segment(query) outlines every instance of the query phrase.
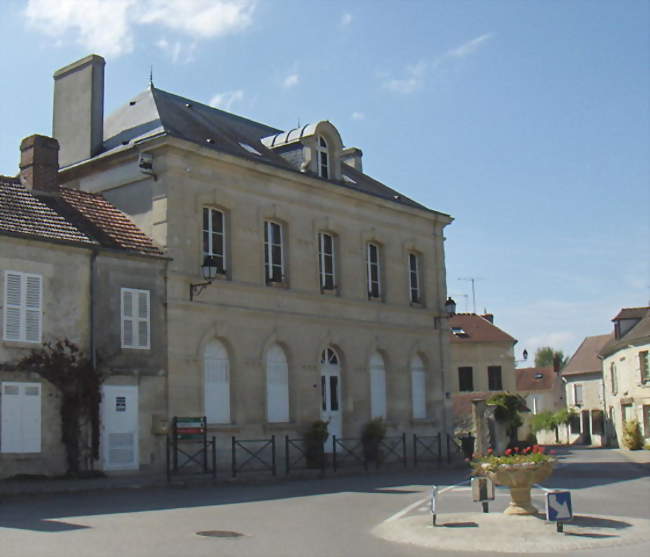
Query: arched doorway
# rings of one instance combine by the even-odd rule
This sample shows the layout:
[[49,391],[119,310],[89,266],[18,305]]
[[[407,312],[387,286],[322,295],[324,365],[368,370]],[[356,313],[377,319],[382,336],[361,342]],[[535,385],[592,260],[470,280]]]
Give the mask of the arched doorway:
[[[334,349],[328,347],[322,352],[320,365],[321,375],[321,419],[328,423],[328,431],[330,436],[342,437],[342,420],[341,399],[340,370],[341,372],[340,358]],[[326,452],[330,452],[332,445],[331,438],[326,444]]]

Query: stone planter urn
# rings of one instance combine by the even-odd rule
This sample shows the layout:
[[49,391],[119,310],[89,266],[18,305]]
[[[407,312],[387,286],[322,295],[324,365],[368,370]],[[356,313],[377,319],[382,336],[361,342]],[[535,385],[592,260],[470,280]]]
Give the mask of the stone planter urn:
[[516,464],[502,465],[496,470],[490,470],[486,471],[486,475],[497,485],[502,485],[510,488],[511,501],[504,513],[511,515],[526,515],[537,514],[537,509],[533,505],[531,501],[531,487],[536,483],[543,481],[550,476],[553,470],[553,462],[545,462],[543,463],[520,463]]

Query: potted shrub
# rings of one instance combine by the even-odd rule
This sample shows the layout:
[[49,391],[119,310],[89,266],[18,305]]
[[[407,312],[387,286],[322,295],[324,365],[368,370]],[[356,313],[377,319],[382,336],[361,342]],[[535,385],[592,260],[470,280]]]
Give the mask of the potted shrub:
[[371,419],[363,428],[361,438],[363,447],[364,457],[365,461],[379,461],[380,457],[380,445],[386,434],[386,426],[382,417]]
[[638,450],[643,448],[643,438],[638,420],[632,419],[624,422],[623,433],[623,443],[624,447],[630,450]]
[[306,464],[308,468],[322,468],[324,465],[325,454],[324,453],[324,445],[329,436],[328,429],[328,422],[321,420],[317,420],[312,423],[310,427],[303,435]]

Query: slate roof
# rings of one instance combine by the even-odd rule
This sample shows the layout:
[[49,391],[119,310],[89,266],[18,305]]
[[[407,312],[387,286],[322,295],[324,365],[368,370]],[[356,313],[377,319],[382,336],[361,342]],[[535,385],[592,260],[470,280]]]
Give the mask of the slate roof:
[[[153,87],[149,87],[107,118],[104,127],[104,147],[107,151],[116,150],[132,142],[138,142],[158,136],[165,135],[185,140],[210,149],[295,172],[301,173],[275,150],[267,148],[261,140],[283,131],[180,96]],[[357,191],[414,208],[435,212],[342,162],[343,175],[347,178],[340,181],[324,179],[312,176],[329,184]]]
[[70,242],[85,246],[99,246],[147,255],[162,255],[162,251],[124,214],[99,195],[61,187],[55,193],[37,192],[26,189],[18,179],[0,176],[0,232],[37,239]]
[[89,246],[98,245],[98,242],[77,228],[57,212],[34,196],[30,191],[23,187],[18,179],[0,176],[0,232],[10,233],[37,239],[72,242]]
[[515,370],[516,388],[516,392],[526,392],[548,390],[552,389],[557,380],[557,376],[552,367],[542,367],[520,368]]
[[[499,328],[482,316],[472,313],[459,313],[452,316],[449,320],[449,325],[452,329],[452,333],[450,337],[451,342],[459,344],[477,342],[508,342],[513,344],[517,342],[514,338]],[[460,329],[465,333],[455,334],[453,333],[454,329]]]
[[644,317],[650,308],[646,307],[636,307],[634,308],[623,308],[612,320],[612,321],[628,319],[640,319]]
[[602,362],[598,357],[599,352],[608,342],[614,338],[613,332],[608,334],[586,337],[573,355],[562,370],[560,374],[568,376],[589,373],[598,373],[602,372]]
[[[602,357],[606,357],[631,344],[650,344],[650,306],[643,308],[628,308],[626,309],[643,310],[639,312],[642,316],[636,325],[624,334],[621,338],[617,339],[613,338],[601,349],[600,354]],[[624,308],[619,314],[620,315],[627,310]],[[631,317],[624,317],[625,320]]]

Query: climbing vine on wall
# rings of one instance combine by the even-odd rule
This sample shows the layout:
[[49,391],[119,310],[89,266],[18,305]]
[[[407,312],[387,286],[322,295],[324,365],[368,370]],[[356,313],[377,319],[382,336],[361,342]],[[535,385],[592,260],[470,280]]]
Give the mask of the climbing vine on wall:
[[60,414],[61,418],[62,442],[66,450],[67,470],[68,475],[78,475],[81,469],[83,450],[83,432],[89,427],[91,455],[94,460],[99,458],[100,421],[99,410],[101,399],[101,386],[103,379],[101,372],[94,368],[90,360],[80,351],[79,347],[67,339],[43,343],[42,347],[33,350],[18,362],[17,366],[19,370],[34,372],[54,385],[61,394]]

